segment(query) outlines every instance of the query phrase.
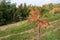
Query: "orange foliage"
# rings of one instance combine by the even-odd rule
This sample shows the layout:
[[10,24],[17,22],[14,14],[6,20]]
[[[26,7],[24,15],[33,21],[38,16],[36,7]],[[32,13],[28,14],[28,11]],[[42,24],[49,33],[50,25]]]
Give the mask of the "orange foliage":
[[49,26],[50,25],[49,22],[48,23],[45,19],[43,22],[46,26]]
[[38,9],[36,8],[31,8],[33,7],[29,8],[30,12],[30,15],[29,16],[30,20],[34,22],[38,20],[38,17],[40,13]]
[[[42,21],[39,19],[41,19],[41,15],[39,14],[41,14],[37,8],[31,8],[33,7],[29,8],[30,12],[29,19],[30,19],[29,23],[31,24],[35,22],[36,21],[38,21],[38,25],[40,28],[44,28],[44,24],[43,26],[44,23],[47,27],[49,24],[46,20]],[[40,30],[37,28],[39,27],[33,29],[37,30],[36,31]]]
[[42,28],[44,27],[42,22],[39,21],[38,24],[39,27]]

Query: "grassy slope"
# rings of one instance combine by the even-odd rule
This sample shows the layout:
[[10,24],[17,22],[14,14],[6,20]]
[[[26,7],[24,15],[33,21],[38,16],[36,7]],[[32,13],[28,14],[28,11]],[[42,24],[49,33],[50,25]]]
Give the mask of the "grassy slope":
[[28,30],[32,29],[32,28],[37,26],[35,24],[29,25],[29,23],[27,22],[23,24],[18,26],[17,28],[17,26],[15,27],[7,28],[6,30],[2,30],[2,32],[0,29],[0,37],[3,36],[9,35],[12,34],[20,33],[25,31]]
[[[57,40],[55,39],[60,40],[60,29],[55,32],[54,32],[51,30],[57,28],[60,26],[60,22],[58,22],[58,24],[53,25],[57,27],[53,27],[52,29],[51,28],[50,28],[46,30],[45,28],[45,30],[43,29],[45,33],[46,31],[46,36],[42,37],[41,40]],[[20,34],[12,36],[6,38],[0,39],[3,40],[27,40],[25,39],[29,40],[37,33],[32,32],[30,33],[25,33],[20,35]],[[42,30],[41,32],[43,32]]]
[[[31,29],[37,26],[35,24],[29,25],[28,23],[25,23],[17,27],[8,28],[9,29],[3,30],[3,31],[0,31],[0,36],[6,36],[6,35],[10,35],[10,34],[16,34],[16,33],[19,33]],[[46,29],[41,29],[41,33],[43,33],[46,32],[49,33],[46,35],[49,36],[49,38],[48,37],[42,37],[41,40],[45,40],[45,39],[48,40],[49,39],[49,40],[52,40],[53,38],[50,39],[50,36],[52,36],[53,34],[56,34],[55,32],[48,32],[60,26],[60,21],[52,24],[54,27],[47,29],[47,32]],[[23,39],[26,40],[24,37],[26,37],[27,39],[31,37],[29,37],[30,36],[30,34],[32,34],[32,33],[29,33],[27,34],[27,33],[26,34],[22,34],[22,35],[15,35],[15,36],[12,36],[7,38],[5,38],[5,40],[14,40],[15,38],[16,40],[20,40],[20,39],[23,40]],[[60,18],[60,16],[59,17],[57,17],[58,15],[55,18],[54,17],[52,17],[49,19],[49,18],[47,18],[48,21],[53,21],[56,20]],[[28,36],[28,38],[25,36],[22,37],[22,35],[27,35]],[[60,33],[58,30],[57,34]],[[4,38],[0,40],[4,40]],[[59,37],[56,38],[59,38],[60,37],[58,34]],[[18,37],[16,38],[16,36]],[[56,23],[58,23],[56,24]],[[50,34],[48,35],[48,34]],[[53,18],[54,18],[54,19]],[[20,38],[21,37],[21,38]]]

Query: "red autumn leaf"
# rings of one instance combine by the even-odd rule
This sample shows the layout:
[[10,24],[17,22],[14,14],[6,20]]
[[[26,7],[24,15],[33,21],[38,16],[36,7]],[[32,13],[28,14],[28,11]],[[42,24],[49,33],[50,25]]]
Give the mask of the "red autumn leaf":
[[49,22],[48,23],[45,19],[43,22],[46,26],[49,26],[50,25]]

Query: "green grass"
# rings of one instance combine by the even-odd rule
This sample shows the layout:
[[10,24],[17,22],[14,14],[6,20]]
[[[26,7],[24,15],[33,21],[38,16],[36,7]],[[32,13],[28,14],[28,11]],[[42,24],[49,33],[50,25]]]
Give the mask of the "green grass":
[[[58,21],[53,23],[49,26],[46,27],[50,27],[48,29],[44,28],[43,29],[41,28],[40,30],[41,34],[47,32],[51,31],[56,28],[59,28],[60,26],[60,21]],[[52,25],[52,26],[51,27],[51,25]]]
[[29,33],[19,34],[12,36],[6,38],[0,39],[3,40],[28,40],[32,39],[32,37],[36,35],[36,32],[33,32]]
[[[51,24],[55,26],[53,27],[52,27],[46,30],[47,29],[40,29],[44,31],[41,31],[41,32],[45,31],[43,32],[46,32],[46,36],[42,37],[41,40],[60,40],[60,30],[58,30],[55,32],[51,31],[55,28],[58,28],[60,24],[60,21],[56,24],[57,23]],[[27,33],[15,35],[13,37],[13,35],[9,37],[1,39],[2,40],[27,40],[25,39],[29,40],[34,36],[37,34],[34,32],[30,32],[32,33]]]
[[59,21],[57,22],[56,22],[52,24],[54,27],[51,27],[47,29],[41,29],[41,34],[46,32],[46,35],[41,38],[41,40],[60,40],[60,29],[55,32],[52,31],[56,28],[60,28],[60,21]]
[[[60,33],[59,31],[58,32],[57,31],[56,32],[54,32],[52,30],[54,30],[55,28],[58,28],[60,26],[60,21],[58,21],[58,23],[57,22],[52,24],[54,27],[50,27],[49,29],[45,29],[45,28],[41,29],[41,33],[45,33],[45,31],[47,36],[42,37],[41,40],[52,40],[55,39],[54,35],[56,35],[57,37],[56,38],[60,38],[57,36],[59,32]],[[4,38],[0,40],[26,40],[26,39],[30,40],[32,38],[32,36],[34,36],[36,34],[35,32],[31,32],[31,33],[18,34],[18,35],[15,35],[14,36],[13,35],[9,37],[6,38]],[[10,32],[9,34],[11,34]],[[14,34],[15,32],[13,33]],[[56,24],[57,23],[57,24]],[[14,30],[15,31],[15,30]],[[8,33],[8,32],[7,33]],[[57,32],[57,33],[56,32]],[[8,34],[7,34],[8,35]],[[59,34],[60,35],[60,34]],[[52,37],[53,37],[53,38]],[[51,39],[50,39],[51,38]]]
[[43,40],[60,40],[60,29],[55,32],[51,31],[46,33],[46,35],[40,39]]
[[19,26],[8,28],[6,30],[2,30],[2,32],[0,29],[0,38],[2,36],[6,36],[7,35],[19,33],[23,32],[27,30],[29,30],[37,26],[36,25],[35,23],[31,25],[27,22]]
[[[52,21],[60,19],[60,13],[55,14],[51,14],[47,13],[46,15],[44,14],[43,16],[45,17],[41,19],[43,20]],[[44,16],[48,15],[47,16],[47,17]]]
[[[37,23],[34,23],[30,25],[28,22],[25,22],[25,23],[18,26],[14,26],[14,27],[8,28],[6,30],[0,30],[0,38],[2,36],[10,35],[10,34],[17,34],[17,33],[20,33],[30,29],[29,30],[35,27],[37,27]],[[55,37],[54,38],[52,38],[55,34],[57,37],[56,38],[59,38],[60,36],[58,35],[58,33],[60,33],[59,31],[57,31],[57,35],[56,34],[55,32],[52,32],[53,29],[58,28],[60,26],[60,21],[51,24],[55,27],[50,27],[51,28],[45,29],[44,27],[43,29],[40,29],[41,34],[47,32],[47,34],[46,34],[47,36],[46,37],[45,36],[41,38],[41,40],[55,40]],[[26,39],[31,39],[31,38],[34,34],[32,32],[31,33],[24,33],[24,34],[20,34],[20,35],[14,35],[14,36],[11,36],[7,38],[4,38],[0,40],[26,40]],[[51,22],[51,21],[54,21],[60,19],[60,14],[55,14],[55,16],[52,16],[52,17],[46,17],[46,19],[44,19]],[[58,36],[57,35],[58,35]],[[59,36],[59,37],[58,37]],[[51,38],[51,39],[50,38]],[[58,40],[58,39],[57,40]]]

